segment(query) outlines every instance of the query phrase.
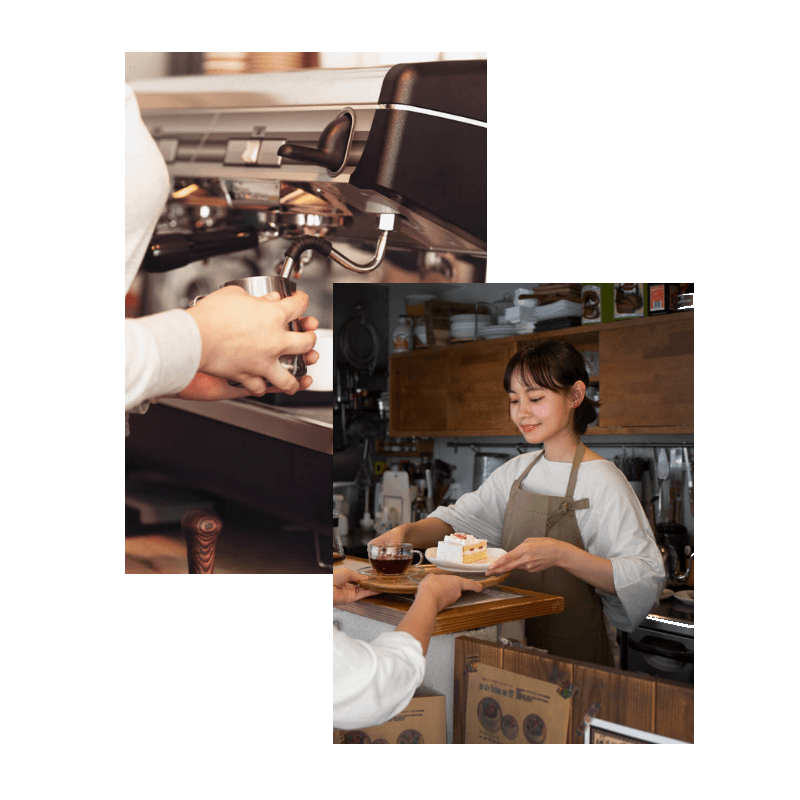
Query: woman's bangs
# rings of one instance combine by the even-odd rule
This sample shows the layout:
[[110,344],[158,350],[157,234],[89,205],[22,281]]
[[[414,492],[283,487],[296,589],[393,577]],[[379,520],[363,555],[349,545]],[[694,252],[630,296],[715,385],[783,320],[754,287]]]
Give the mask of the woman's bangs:
[[562,389],[555,380],[549,367],[544,359],[523,352],[521,357],[513,373],[519,376],[520,383],[529,388],[537,387],[554,391],[561,391]]

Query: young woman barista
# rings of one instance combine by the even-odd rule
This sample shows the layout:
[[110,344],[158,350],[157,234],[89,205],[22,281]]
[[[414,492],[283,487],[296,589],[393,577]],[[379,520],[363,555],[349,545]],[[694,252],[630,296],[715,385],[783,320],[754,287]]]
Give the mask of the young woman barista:
[[627,480],[616,466],[585,447],[580,438],[597,413],[585,394],[588,377],[582,355],[569,343],[554,340],[532,343],[511,359],[506,368],[503,385],[508,394],[511,418],[529,445],[543,444],[543,449],[515,457],[493,472],[482,486],[459,499],[453,506],[438,508],[424,520],[396,527],[374,541],[409,541],[419,548],[431,547],[454,531],[470,533],[508,551],[487,569],[487,576],[513,570],[506,585],[565,597],[564,613],[525,620],[527,644],[548,650],[551,654],[613,667],[613,656],[603,617],[620,630],[634,631],[657,602],[666,580],[662,561],[643,509]]

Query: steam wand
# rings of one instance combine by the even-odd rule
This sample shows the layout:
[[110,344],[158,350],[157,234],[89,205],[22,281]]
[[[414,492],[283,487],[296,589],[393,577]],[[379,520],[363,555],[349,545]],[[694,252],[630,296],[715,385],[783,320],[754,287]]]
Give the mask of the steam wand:
[[394,228],[395,214],[379,214],[378,227],[381,232],[373,258],[367,263],[359,265],[335,250],[329,241],[315,236],[303,236],[296,240],[285,253],[285,259],[281,273],[282,278],[289,279],[300,256],[306,250],[313,249],[337,263],[355,272],[364,273],[372,271],[381,263],[384,258],[389,234]]
[[[221,230],[193,231],[189,233],[159,232],[153,235],[141,265],[142,270],[151,273],[164,273],[191,263],[213,257],[256,248],[263,240],[274,238],[273,232],[266,233],[244,228],[230,228]],[[389,232],[394,229],[395,214],[379,214],[378,227],[381,232],[374,256],[368,263],[360,265],[353,262],[333,248],[329,241],[313,236],[304,236],[295,241],[286,252],[286,258],[280,276],[289,279],[302,251],[314,249],[350,270],[362,273],[373,271],[384,259]]]

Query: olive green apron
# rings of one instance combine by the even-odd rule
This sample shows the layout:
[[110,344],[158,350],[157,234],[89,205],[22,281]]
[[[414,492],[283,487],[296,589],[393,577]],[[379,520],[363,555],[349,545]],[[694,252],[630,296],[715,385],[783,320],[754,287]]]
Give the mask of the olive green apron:
[[[614,667],[613,655],[604,622],[601,600],[592,586],[563,569],[554,567],[536,573],[516,569],[505,583],[509,586],[564,597],[565,610],[561,613],[525,620],[525,632],[528,645],[548,650],[549,654]],[[585,451],[584,443],[579,443],[572,465],[565,497],[540,495],[521,489],[522,483],[544,452],[539,453],[512,486],[505,514],[502,535],[502,547],[509,552],[528,538],[545,536],[566,542],[584,550],[574,510],[589,508],[589,499],[574,500],[573,495],[579,466]]]

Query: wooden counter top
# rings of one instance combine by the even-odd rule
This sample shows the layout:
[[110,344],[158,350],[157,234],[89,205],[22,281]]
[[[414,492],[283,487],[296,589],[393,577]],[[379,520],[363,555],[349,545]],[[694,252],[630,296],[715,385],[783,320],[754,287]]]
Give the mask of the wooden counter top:
[[[462,632],[516,620],[558,613],[564,611],[564,598],[510,587],[502,585],[492,587],[490,591],[500,591],[506,596],[490,601],[446,609],[437,616],[432,633],[438,635]],[[413,595],[406,600],[386,595],[378,595],[336,608],[393,625],[400,623],[409,608]],[[334,568],[345,567],[356,570],[369,565],[367,560],[349,557],[334,563]]]

